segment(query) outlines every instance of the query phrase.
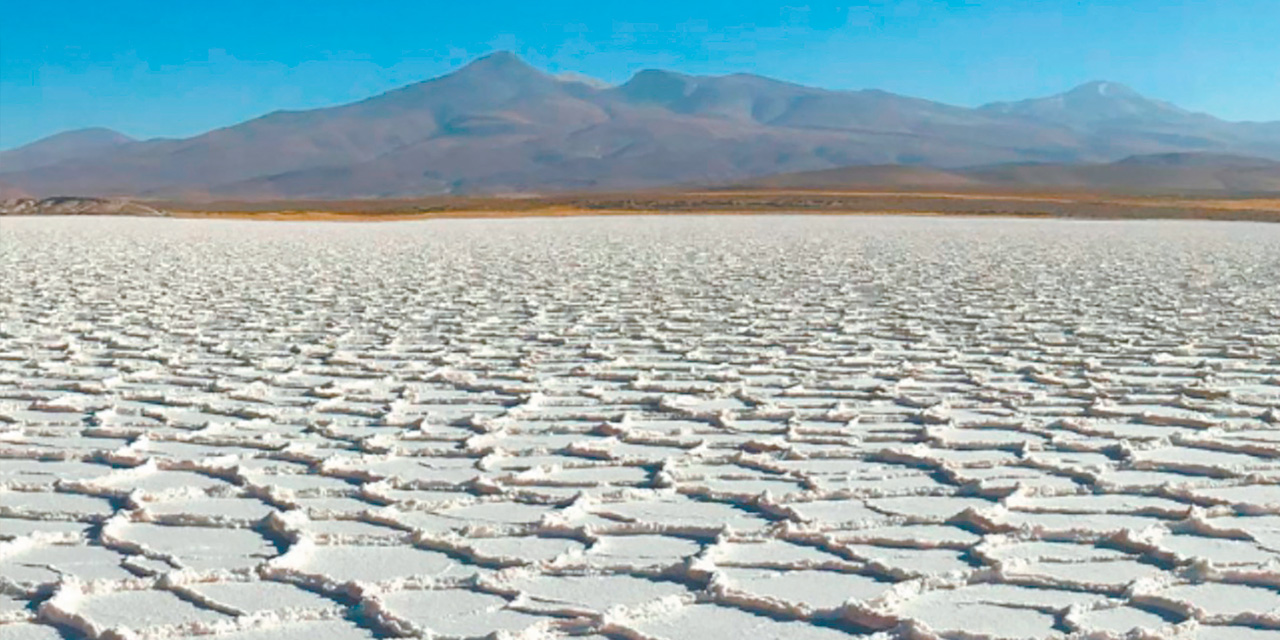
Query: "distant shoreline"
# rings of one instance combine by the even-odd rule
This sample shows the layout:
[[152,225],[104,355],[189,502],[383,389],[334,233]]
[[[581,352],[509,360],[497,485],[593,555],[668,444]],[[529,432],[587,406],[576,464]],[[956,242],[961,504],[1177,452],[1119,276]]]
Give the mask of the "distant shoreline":
[[1238,197],[1171,195],[1147,195],[1068,191],[983,191],[956,189],[940,191],[844,190],[839,191],[746,189],[715,191],[704,190],[554,195],[519,197],[475,197],[441,196],[407,199],[236,201],[140,201],[92,198],[59,198],[56,207],[41,208],[40,201],[27,201],[25,208],[4,211],[0,214],[55,215],[137,215],[208,219],[246,219],[270,221],[397,221],[401,220],[704,214],[708,215],[806,214],[811,215],[900,215],[1134,220],[1139,219],[1193,219],[1280,222],[1280,197]]

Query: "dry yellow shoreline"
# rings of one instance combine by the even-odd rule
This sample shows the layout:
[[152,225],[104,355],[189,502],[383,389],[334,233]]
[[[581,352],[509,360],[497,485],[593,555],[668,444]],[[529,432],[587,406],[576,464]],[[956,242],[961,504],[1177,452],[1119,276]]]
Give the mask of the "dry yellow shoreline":
[[[424,213],[381,213],[302,211],[241,212],[171,212],[169,217],[185,219],[211,219],[277,221],[387,222],[396,221],[464,219],[500,219],[635,216],[671,216],[692,215],[731,216],[792,215],[857,216],[979,217],[983,214],[953,213],[942,211],[805,211],[783,210],[766,211],[758,210],[696,210],[662,211],[565,209],[561,210],[517,211],[470,210]],[[1008,214],[987,214],[987,217],[1028,218],[1046,218],[1045,214]]]
[[636,192],[490,196],[435,196],[416,198],[379,198],[336,200],[257,200],[221,201],[195,196],[185,200],[133,200],[121,198],[67,197],[13,201],[0,208],[0,215],[137,215],[208,219],[236,219],[274,221],[395,221],[399,220],[647,215],[744,215],[777,214],[831,215],[884,215],[1104,219],[1196,219],[1280,222],[1280,199],[1273,194],[1242,196],[1168,194],[1158,195],[1072,191],[988,190],[874,190],[653,190]]
[[1090,218],[1097,219],[1217,219],[1280,222],[1280,199],[1273,197],[1242,198],[1166,196],[1073,192],[846,191],[758,190],[712,191],[699,190],[519,197],[434,197],[415,199],[394,199],[231,202],[227,201],[155,203],[175,217],[310,221],[383,221],[436,219],[698,214],[707,215],[795,214],[822,215],[887,215]]

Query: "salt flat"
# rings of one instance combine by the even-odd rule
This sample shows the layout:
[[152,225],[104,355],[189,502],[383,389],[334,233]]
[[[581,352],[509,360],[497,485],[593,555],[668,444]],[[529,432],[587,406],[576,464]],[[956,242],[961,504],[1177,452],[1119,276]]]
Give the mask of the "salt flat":
[[225,638],[841,638],[1280,638],[1280,226],[1222,223],[1145,223],[854,217],[642,217],[339,224],[81,218],[0,220],[0,638],[171,638],[214,633]]

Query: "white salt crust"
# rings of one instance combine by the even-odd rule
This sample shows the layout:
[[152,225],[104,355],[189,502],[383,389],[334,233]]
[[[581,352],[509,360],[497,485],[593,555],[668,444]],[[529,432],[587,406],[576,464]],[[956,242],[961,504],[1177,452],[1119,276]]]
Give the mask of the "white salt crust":
[[327,225],[214,221],[4,218],[0,234],[0,640],[45,638],[302,640],[375,638],[824,639],[1280,639],[1280,227],[1248,224],[806,217],[654,217]]

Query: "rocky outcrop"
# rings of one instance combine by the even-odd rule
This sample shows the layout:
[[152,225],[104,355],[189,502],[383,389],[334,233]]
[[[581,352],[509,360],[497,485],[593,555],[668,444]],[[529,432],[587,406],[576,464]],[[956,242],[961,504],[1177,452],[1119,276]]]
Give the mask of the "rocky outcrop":
[[20,198],[0,200],[0,215],[120,215],[143,216],[166,216],[167,212],[142,203],[126,199],[65,196],[59,196],[40,199],[32,198]]

